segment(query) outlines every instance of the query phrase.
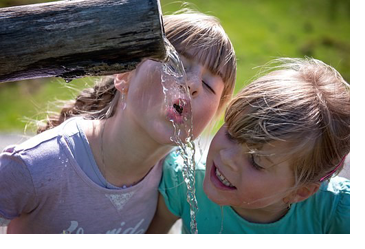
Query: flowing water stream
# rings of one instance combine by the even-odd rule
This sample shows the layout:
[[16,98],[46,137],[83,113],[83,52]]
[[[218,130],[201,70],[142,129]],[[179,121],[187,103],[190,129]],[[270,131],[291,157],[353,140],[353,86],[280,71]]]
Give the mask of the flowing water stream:
[[166,107],[171,109],[170,121],[171,121],[174,128],[174,134],[171,138],[172,141],[177,144],[179,151],[184,163],[182,173],[187,189],[187,201],[190,207],[190,215],[191,219],[190,224],[190,229],[192,233],[197,234],[198,232],[196,218],[196,212],[198,211],[198,207],[195,192],[195,145],[193,142],[193,120],[191,104],[191,98],[188,87],[186,83],[186,74],[182,63],[175,49],[165,37],[165,45],[167,49],[167,60],[162,64],[163,69],[161,75],[161,80],[165,97],[165,103]]

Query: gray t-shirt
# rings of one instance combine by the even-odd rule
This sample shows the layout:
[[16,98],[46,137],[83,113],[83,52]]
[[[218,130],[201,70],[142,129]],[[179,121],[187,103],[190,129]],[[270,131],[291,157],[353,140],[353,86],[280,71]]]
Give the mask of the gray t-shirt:
[[80,166],[78,161],[87,162],[90,158],[81,158],[77,155],[77,162],[72,151],[76,150],[70,147],[66,137],[70,137],[70,131],[75,128],[76,119],[70,119],[59,126],[36,136],[19,145],[6,148],[0,156],[0,218],[11,220],[8,226],[8,233],[144,233],[147,229],[156,210],[158,193],[158,185],[161,178],[161,164],[155,165],[146,177],[137,184],[126,189],[108,189],[96,184]]
[[90,179],[100,186],[105,187],[111,189],[118,189],[122,188],[113,185],[106,180],[102,174],[95,160],[90,146],[87,138],[82,128],[82,123],[87,121],[81,118],[74,118],[75,122],[69,122],[64,129],[64,136],[69,147],[75,159],[80,167]]

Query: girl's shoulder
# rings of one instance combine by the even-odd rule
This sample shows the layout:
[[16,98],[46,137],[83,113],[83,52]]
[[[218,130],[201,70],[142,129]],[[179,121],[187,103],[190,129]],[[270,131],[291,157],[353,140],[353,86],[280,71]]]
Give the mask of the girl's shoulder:
[[44,149],[48,149],[45,151],[49,151],[52,148],[56,148],[51,144],[58,144],[63,136],[71,132],[76,129],[76,122],[77,118],[73,118],[66,121],[60,125],[54,128],[45,131],[41,133],[31,137],[25,141],[21,143],[8,146],[3,150],[3,153],[10,153],[14,155],[20,154],[24,154],[29,153],[27,154],[35,153],[39,152],[44,155]]
[[183,181],[184,183],[183,173],[181,173],[185,170],[191,170],[194,166],[195,173],[195,177],[196,185],[199,185],[203,181],[205,173],[205,161],[198,155],[195,156],[195,165],[185,165],[184,159],[179,150],[174,148],[163,160],[163,164],[162,183],[164,182],[170,185],[178,185],[180,186]]
[[205,160],[197,154],[195,157],[195,165],[185,165],[184,159],[179,150],[178,149],[174,149],[164,158],[163,163],[163,169],[162,176],[161,185],[164,183],[170,186],[180,186],[183,181],[184,183],[183,171],[190,170],[194,167],[195,173],[195,179],[196,185],[201,184],[204,178],[205,172]]
[[[317,192],[314,196],[317,201],[319,201],[325,205],[331,202],[339,202],[339,201],[347,199],[348,200],[348,204],[349,206],[350,186],[350,180],[342,177],[337,176],[332,178],[330,179],[332,180],[322,183],[318,191]],[[328,200],[327,202],[321,201],[319,200]]]
[[[163,163],[163,167],[164,171],[167,170],[172,170],[176,172],[180,172],[183,170],[184,164],[184,159],[179,150],[177,149],[173,149],[164,159]],[[198,171],[205,171],[205,160],[200,154],[196,154],[194,158],[195,164],[195,170]]]
[[[163,171],[162,176],[159,187],[159,192],[164,197],[165,203],[168,208],[175,216],[182,217],[187,220],[190,216],[190,210],[188,202],[186,201],[187,195],[187,190],[186,183],[184,177],[183,171],[187,171],[187,167],[184,163],[184,159],[178,149],[174,149],[166,156],[163,162]],[[196,156],[195,169],[195,183],[197,198],[199,193],[203,192],[202,188],[202,183],[204,178],[205,168],[205,163],[201,161],[199,156]],[[189,169],[193,165],[188,165]]]
[[5,159],[13,164],[19,164],[24,165],[33,177],[37,177],[40,173],[44,174],[45,172],[50,171],[58,165],[57,162],[64,163],[70,161],[72,156],[64,136],[65,125],[69,122],[67,121],[52,129],[50,129],[32,137],[20,144],[15,145],[11,145],[5,148],[1,154],[2,162]]
[[333,177],[328,183],[322,185],[317,194],[317,202],[321,202],[325,207],[326,209],[330,209],[333,213],[334,216],[341,214],[342,215],[349,216],[350,208],[350,180],[345,178],[336,176],[337,177]]
[[324,183],[320,186],[320,188],[314,196],[317,201],[323,200],[327,199],[327,202],[322,201],[320,202],[324,205],[328,205],[328,203],[333,202],[343,205],[350,205],[350,180],[342,177],[337,176],[332,178],[331,179],[331,180]]
[[317,193],[303,202],[298,205],[304,207],[305,207],[306,213],[311,214],[311,216],[315,217],[317,223],[323,224],[320,229],[321,233],[349,233],[350,229],[350,180],[345,178],[336,176],[328,182],[323,183]]
[[171,170],[178,171],[182,169],[183,164],[183,160],[180,156],[180,153],[175,149],[171,151],[170,151],[168,155],[164,158],[163,163],[163,169],[166,170]]

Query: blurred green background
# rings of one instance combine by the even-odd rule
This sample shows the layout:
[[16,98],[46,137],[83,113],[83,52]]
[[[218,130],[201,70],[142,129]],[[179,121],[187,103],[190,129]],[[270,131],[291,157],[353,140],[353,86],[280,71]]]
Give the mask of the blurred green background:
[[[218,17],[232,41],[237,55],[238,63],[237,83],[235,93],[246,84],[259,72],[255,67],[262,65],[274,58],[281,57],[300,57],[309,56],[321,60],[337,69],[350,84],[350,0],[223,0],[189,0],[190,8]],[[66,85],[61,79],[53,78],[4,83],[0,83],[0,132],[22,132],[29,119],[43,119],[46,111],[53,107],[48,104],[56,100],[68,99],[75,97],[75,91],[68,88],[67,86],[80,89],[93,82],[94,78],[87,78],[75,80]],[[180,9],[183,2],[168,0],[160,0],[163,13],[170,14]],[[4,7],[44,2],[35,0],[0,0],[0,7]]]

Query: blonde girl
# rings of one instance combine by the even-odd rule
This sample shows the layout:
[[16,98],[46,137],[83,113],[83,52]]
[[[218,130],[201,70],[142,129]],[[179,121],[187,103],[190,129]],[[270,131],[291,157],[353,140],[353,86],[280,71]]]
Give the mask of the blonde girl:
[[[158,189],[162,171],[160,160],[176,145],[171,141],[174,131],[171,121],[181,122],[189,109],[192,108],[193,128],[193,137],[196,138],[223,107],[232,94],[236,75],[236,60],[231,42],[216,18],[199,13],[188,12],[163,17],[166,36],[181,56],[186,72],[191,99],[186,96],[177,97],[171,94],[172,103],[166,104],[161,81],[162,63],[146,59],[140,63],[135,70],[107,78],[93,87],[85,90],[73,101],[64,107],[59,115],[49,118],[47,125],[39,129],[41,133],[23,144],[6,148],[0,158],[0,220],[2,225],[8,224],[8,233],[144,233],[152,220],[157,205]],[[181,134],[182,138],[188,134]]]
[[[342,169],[346,155],[350,152],[350,101],[349,86],[335,69],[318,60],[312,59],[296,59],[284,58],[276,60],[275,70],[259,78],[240,91],[229,105],[225,115],[225,123],[212,140],[205,165],[200,165],[196,175],[196,196],[198,203],[197,224],[199,233],[350,233],[350,181],[340,177],[333,177]],[[183,232],[190,233],[190,216],[184,197],[186,190],[178,183],[183,180],[179,175],[181,168],[181,159],[173,153],[165,160],[163,178],[159,188],[161,195],[157,212],[149,231],[150,233],[166,232],[173,222],[181,216],[183,223]]]

